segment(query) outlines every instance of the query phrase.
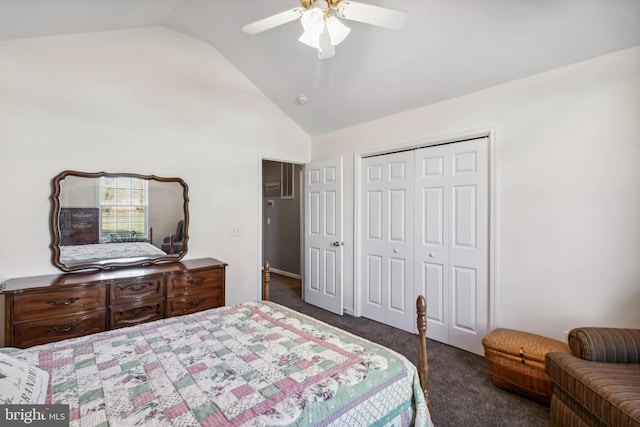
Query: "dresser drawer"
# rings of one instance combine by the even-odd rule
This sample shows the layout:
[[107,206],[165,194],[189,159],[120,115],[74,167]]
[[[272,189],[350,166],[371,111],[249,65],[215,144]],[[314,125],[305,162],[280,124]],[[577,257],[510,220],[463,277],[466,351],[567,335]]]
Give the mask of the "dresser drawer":
[[177,316],[222,306],[224,305],[224,293],[222,287],[215,287],[206,292],[202,292],[194,293],[182,296],[168,298],[167,303],[167,317]]
[[15,323],[13,329],[13,341],[12,346],[22,348],[86,335],[106,330],[106,310],[102,309],[83,315],[75,315],[58,317],[53,319],[49,318],[18,323]]
[[112,329],[130,326],[150,321],[164,318],[164,299],[157,299],[154,301],[146,301],[139,305],[115,306],[110,308],[110,323],[109,328]]
[[110,283],[110,301],[111,305],[117,305],[140,301],[141,300],[162,298],[164,295],[164,281],[162,276],[158,276],[148,278]]
[[43,292],[38,292],[15,295],[14,298],[13,317],[14,321],[21,321],[72,314],[104,307],[106,304],[106,287],[104,283],[100,285],[83,287],[51,291]]
[[59,212],[60,245],[78,245],[99,243],[99,208],[61,208]]
[[70,217],[75,220],[98,220],[98,209],[71,209],[70,213]]
[[88,230],[92,231],[97,228],[97,223],[96,221],[88,220],[83,220],[81,221],[73,221],[70,225],[69,227],[74,230]]
[[222,287],[224,283],[224,269],[220,268],[193,272],[184,272],[171,274],[167,278],[167,295],[176,295],[188,293],[192,291],[200,291],[212,287]]

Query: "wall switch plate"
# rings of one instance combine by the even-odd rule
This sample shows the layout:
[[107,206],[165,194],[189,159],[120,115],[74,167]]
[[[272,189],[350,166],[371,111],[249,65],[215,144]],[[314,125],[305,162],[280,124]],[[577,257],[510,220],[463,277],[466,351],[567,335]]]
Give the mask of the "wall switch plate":
[[232,227],[231,230],[231,236],[234,237],[240,236],[240,231],[239,227]]

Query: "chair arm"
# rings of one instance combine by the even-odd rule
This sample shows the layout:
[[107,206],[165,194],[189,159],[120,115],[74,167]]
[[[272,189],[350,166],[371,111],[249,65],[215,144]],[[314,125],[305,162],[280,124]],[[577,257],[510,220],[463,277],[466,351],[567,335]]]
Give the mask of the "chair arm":
[[585,328],[576,328],[570,331],[568,338],[569,345],[574,355],[584,360],[599,362],[628,363],[640,363],[640,329],[607,328],[599,327],[587,327]]

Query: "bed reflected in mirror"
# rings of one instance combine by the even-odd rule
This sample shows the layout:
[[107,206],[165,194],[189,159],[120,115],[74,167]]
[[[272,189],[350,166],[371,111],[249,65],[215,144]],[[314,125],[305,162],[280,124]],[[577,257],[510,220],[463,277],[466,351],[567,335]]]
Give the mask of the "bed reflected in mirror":
[[188,188],[185,182],[178,178],[163,178],[150,175],[100,173],[86,173],[74,171],[66,171],[54,177],[53,184],[51,221],[53,264],[65,271],[92,269],[107,269],[120,266],[147,265],[163,261],[177,261],[186,254],[188,235]]

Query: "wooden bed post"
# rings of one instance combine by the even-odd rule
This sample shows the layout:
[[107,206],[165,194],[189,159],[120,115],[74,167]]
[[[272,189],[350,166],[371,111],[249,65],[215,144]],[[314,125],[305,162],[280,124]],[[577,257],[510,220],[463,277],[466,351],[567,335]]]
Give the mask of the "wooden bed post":
[[417,320],[417,328],[419,337],[418,342],[419,347],[418,350],[418,373],[420,382],[429,411],[431,411],[431,405],[427,387],[428,373],[427,347],[426,338],[427,323],[426,318],[426,301],[423,295],[419,295],[416,302]]
[[269,293],[270,277],[270,266],[268,262],[265,262],[263,268],[262,294],[262,300],[267,301],[271,300],[270,299]]

